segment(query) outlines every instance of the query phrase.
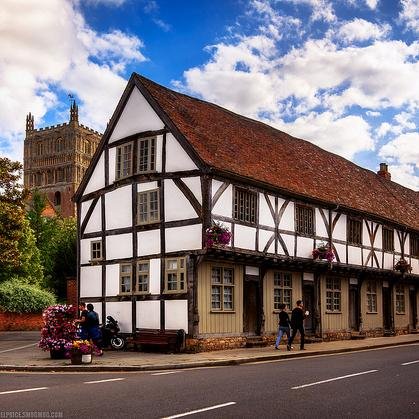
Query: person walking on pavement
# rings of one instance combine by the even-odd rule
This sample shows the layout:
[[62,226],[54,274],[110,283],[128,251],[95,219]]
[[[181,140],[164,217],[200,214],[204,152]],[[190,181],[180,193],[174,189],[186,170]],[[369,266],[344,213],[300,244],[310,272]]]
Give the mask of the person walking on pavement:
[[88,311],[86,308],[86,303],[82,302],[80,302],[79,307],[80,315],[79,319],[76,320],[76,324],[77,322],[79,326],[79,338],[83,340],[88,339],[88,335],[87,322],[86,322]]
[[278,334],[275,345],[275,349],[279,351],[279,345],[283,335],[286,334],[287,336],[287,340],[291,339],[290,338],[290,321],[288,313],[284,310],[286,309],[286,304],[280,304],[279,307],[281,311],[278,313],[279,319]]
[[304,350],[304,340],[305,336],[304,329],[304,325],[303,323],[305,318],[309,315],[308,311],[304,312],[303,308],[303,304],[301,300],[296,301],[296,307],[292,310],[291,319],[292,334],[288,341],[287,350],[290,351],[291,349],[291,345],[298,331],[300,332],[300,350]]

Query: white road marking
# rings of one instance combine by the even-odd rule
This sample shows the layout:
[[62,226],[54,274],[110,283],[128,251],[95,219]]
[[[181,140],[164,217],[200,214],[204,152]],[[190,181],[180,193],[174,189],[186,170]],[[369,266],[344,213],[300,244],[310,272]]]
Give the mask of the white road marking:
[[306,384],[299,386],[293,387],[290,389],[298,389],[312,386],[316,385],[330,382],[344,379],[356,376],[377,372],[379,370],[371,370],[363,372],[362,372],[333,378],[312,383]]
[[30,344],[23,346],[15,348],[8,349],[0,351],[0,353],[4,353],[13,351],[26,348],[33,346],[36,346],[37,344],[38,343],[34,343]]
[[114,378],[112,379],[108,379],[92,381],[84,382],[84,384],[91,384],[107,382],[120,381],[125,380],[125,378]]
[[163,419],[173,419],[190,415],[220,408],[225,407],[236,404],[236,402],[230,402],[222,404],[221,404],[204,408],[175,415],[162,418]]
[[417,361],[413,361],[400,364],[403,366],[414,364],[417,363],[419,363],[419,360],[415,360]]
[[171,374],[175,374],[179,372],[180,371],[170,371],[168,372],[163,372],[151,374],[153,376],[167,375]]
[[17,393],[26,392],[42,390],[48,389],[48,387],[40,387],[38,388],[21,389],[19,390],[6,391],[0,392],[0,396],[2,394],[8,394]]

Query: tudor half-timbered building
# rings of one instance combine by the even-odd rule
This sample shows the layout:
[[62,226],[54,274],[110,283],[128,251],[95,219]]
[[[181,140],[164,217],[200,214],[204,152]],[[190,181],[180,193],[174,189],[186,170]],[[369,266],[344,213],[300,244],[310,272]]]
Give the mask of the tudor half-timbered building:
[[[306,322],[308,333],[323,339],[350,338],[355,332],[371,336],[416,331],[419,294],[419,193],[392,182],[385,163],[376,174],[305,141],[292,137],[267,125],[233,113],[218,106],[172,91],[141,76],[133,74],[109,124],[86,175],[75,196],[78,206],[79,234],[79,298],[93,303],[101,316],[112,315],[118,319],[123,332],[132,333],[139,329],[185,329],[188,346],[197,350],[245,345],[248,338],[259,336],[268,341],[275,335],[280,302],[292,307],[297,299],[303,299],[310,315]],[[231,231],[231,241],[225,246],[209,244],[205,233],[216,222]],[[312,251],[324,245],[334,253],[331,261],[314,259]]]

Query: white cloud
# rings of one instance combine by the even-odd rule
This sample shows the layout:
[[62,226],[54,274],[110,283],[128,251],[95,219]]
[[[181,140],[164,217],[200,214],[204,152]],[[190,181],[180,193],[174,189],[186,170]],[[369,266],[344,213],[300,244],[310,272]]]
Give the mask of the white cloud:
[[379,0],[365,0],[365,1],[367,5],[370,9],[375,10],[378,4]]
[[171,25],[167,23],[160,19],[153,19],[153,22],[158,26],[164,31],[167,32],[171,30]]
[[414,165],[419,169],[419,132],[408,132],[400,135],[380,148],[379,154],[381,157],[389,159],[391,161],[396,161],[402,164],[410,164]]
[[2,12],[0,19],[0,134],[1,142],[0,149],[14,157],[22,158],[21,145],[24,135],[25,116],[30,110],[35,116],[35,123],[39,124],[48,110],[57,106],[57,95],[64,90],[77,95],[83,102],[79,104],[81,115],[89,115],[89,121],[81,120],[85,123],[90,123],[93,128],[103,129],[113,110],[126,82],[119,74],[128,62],[139,62],[145,59],[140,50],[142,43],[137,37],[118,31],[106,33],[97,33],[86,24],[77,7],[78,3],[65,0],[43,0],[41,8],[37,0],[2,0]]
[[83,1],[85,4],[97,6],[101,5],[117,7],[122,5],[124,4],[126,0],[77,0],[77,3],[80,3],[80,1]]
[[419,0],[401,0],[402,9],[399,15],[400,20],[405,23],[406,27],[411,30],[415,32],[419,33]]
[[286,0],[297,5],[306,5],[312,8],[312,12],[311,19],[313,21],[317,21],[322,20],[328,22],[333,22],[337,19],[331,1],[325,0]]
[[338,31],[338,35],[343,38],[346,42],[359,41],[364,41],[384,38],[389,33],[391,29],[390,25],[386,24],[382,25],[375,24],[360,18],[356,18],[342,25]]
[[413,115],[407,112],[402,112],[394,116],[394,120],[397,122],[395,124],[391,124],[387,122],[382,123],[378,129],[377,128],[377,133],[378,137],[383,137],[390,133],[395,135],[399,135],[407,131],[410,131],[416,129],[416,124],[412,121]]
[[274,123],[278,128],[287,132],[293,135],[310,141],[322,148],[351,160],[359,151],[369,151],[374,149],[374,142],[370,134],[370,128],[367,122],[360,117],[352,115],[340,118],[336,118],[334,114],[330,112],[318,113],[313,112],[305,116],[301,116],[291,123]]
[[410,164],[402,164],[398,165],[394,164],[389,166],[389,170],[391,174],[391,179],[396,182],[416,191],[419,191],[419,181],[418,170],[415,171],[415,166]]

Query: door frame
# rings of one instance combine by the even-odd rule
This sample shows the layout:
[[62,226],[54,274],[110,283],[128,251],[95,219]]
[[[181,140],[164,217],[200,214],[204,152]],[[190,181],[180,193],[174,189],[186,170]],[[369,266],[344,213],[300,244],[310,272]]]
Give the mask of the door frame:
[[[259,276],[249,275],[244,275],[243,282],[243,333],[249,336],[259,336],[261,332],[262,297],[263,293],[261,287],[261,281]],[[249,297],[254,298],[254,302],[253,309],[251,313],[247,311],[252,308],[252,305],[249,306]],[[249,324],[250,321],[255,324]]]

